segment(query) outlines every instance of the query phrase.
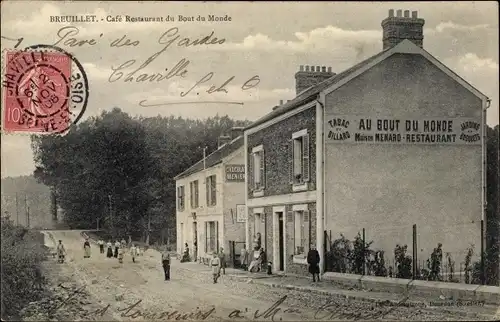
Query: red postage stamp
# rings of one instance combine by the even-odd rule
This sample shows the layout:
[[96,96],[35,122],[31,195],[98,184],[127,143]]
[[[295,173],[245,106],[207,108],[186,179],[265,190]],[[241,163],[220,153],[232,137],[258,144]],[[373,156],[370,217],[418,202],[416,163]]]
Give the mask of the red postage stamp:
[[71,58],[61,53],[38,51],[8,51],[5,58],[6,63],[3,84],[3,130],[7,132],[56,133],[68,128],[71,121],[70,116],[69,104],[71,96]]

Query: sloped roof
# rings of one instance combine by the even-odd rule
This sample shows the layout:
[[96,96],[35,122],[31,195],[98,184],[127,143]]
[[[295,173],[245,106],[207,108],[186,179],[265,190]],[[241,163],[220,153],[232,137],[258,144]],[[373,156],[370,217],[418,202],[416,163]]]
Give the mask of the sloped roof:
[[240,136],[228,143],[223,145],[217,150],[205,157],[205,163],[203,159],[202,159],[189,168],[183,172],[174,177],[174,180],[182,179],[190,175],[209,168],[214,166],[222,162],[222,159],[234,152],[239,148],[243,146],[244,142],[243,136]]
[[320,83],[305,90],[293,99],[282,105],[245,128],[247,130],[266,122],[276,117],[294,109],[297,107],[312,101],[316,99],[320,92],[343,79],[348,75],[365,66],[377,58],[383,55],[387,51],[391,49],[392,47],[372,56],[348,69],[340,73],[335,75]]

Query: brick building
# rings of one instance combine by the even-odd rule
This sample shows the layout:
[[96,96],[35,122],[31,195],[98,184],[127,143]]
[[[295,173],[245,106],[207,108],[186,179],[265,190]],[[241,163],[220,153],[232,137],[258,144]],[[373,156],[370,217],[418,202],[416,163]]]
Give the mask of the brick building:
[[245,212],[244,201],[245,181],[243,143],[242,128],[233,128],[231,136],[220,136],[218,149],[174,178],[176,182],[177,209],[176,213],[177,233],[177,254],[183,254],[186,242],[190,249],[191,259],[208,259],[212,253],[223,247],[227,255],[231,253],[230,240],[239,243],[236,247],[241,247],[244,242]]
[[367,241],[374,240],[372,248],[385,251],[386,258],[392,258],[395,244],[408,245],[411,253],[413,223],[418,226],[418,259],[427,259],[437,243],[443,243],[443,252],[450,252],[457,262],[462,261],[469,244],[480,245],[480,223],[484,213],[485,179],[484,127],[488,98],[470,85],[423,49],[423,21],[415,12],[390,10],[389,15],[382,23],[383,51],[338,74],[325,67],[301,66],[296,75],[296,98],[279,106],[244,130],[247,179],[246,201],[248,217],[246,228],[246,240],[249,245],[258,231],[262,234],[262,244],[275,270],[296,273],[306,272],[305,256],[311,244],[316,245],[324,262],[325,249],[330,247],[329,234],[333,240],[343,234],[351,240],[365,227]]

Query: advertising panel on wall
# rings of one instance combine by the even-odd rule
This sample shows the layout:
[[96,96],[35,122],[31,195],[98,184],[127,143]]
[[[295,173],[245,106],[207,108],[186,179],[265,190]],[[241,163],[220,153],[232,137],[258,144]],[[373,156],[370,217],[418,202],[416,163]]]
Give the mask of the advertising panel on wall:
[[241,165],[240,164],[236,165],[225,165],[225,177],[227,182],[244,182],[245,180],[245,165]]
[[236,205],[236,222],[241,223],[247,222],[246,221],[246,209],[245,205]]
[[425,118],[418,119],[414,118],[390,118],[350,115],[325,115],[325,143],[354,143],[377,144],[420,144],[443,145],[481,145],[481,122],[480,118]]

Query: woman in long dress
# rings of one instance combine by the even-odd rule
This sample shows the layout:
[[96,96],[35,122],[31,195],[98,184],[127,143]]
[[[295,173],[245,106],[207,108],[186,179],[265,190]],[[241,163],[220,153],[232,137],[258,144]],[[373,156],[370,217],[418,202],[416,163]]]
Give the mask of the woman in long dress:
[[114,257],[117,258],[118,256],[118,252],[120,248],[121,244],[118,240],[115,242],[115,246],[114,244],[115,248]]
[[214,284],[217,283],[218,278],[220,277],[220,273],[221,263],[219,258],[215,252],[213,253],[213,257],[210,263],[212,269],[213,281]]
[[90,243],[88,239],[86,239],[84,243],[84,258],[90,258],[91,254],[90,247]]
[[109,241],[108,242],[106,246],[107,246],[107,256],[108,258],[112,258],[113,256],[113,251],[112,247],[113,247],[111,240]]

